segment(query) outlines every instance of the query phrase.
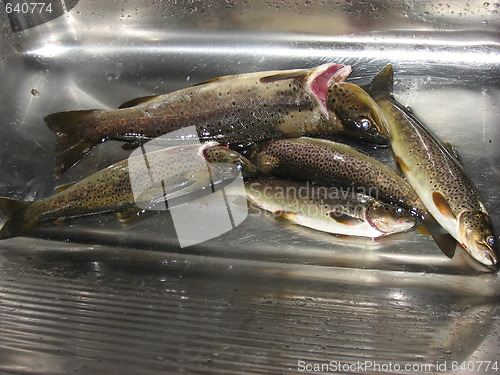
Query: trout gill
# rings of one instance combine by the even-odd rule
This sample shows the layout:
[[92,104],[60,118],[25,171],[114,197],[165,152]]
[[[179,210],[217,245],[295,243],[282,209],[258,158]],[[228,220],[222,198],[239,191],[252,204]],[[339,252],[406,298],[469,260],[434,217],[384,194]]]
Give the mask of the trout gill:
[[[179,197],[235,177],[241,171],[246,177],[254,174],[255,169],[249,161],[238,153],[212,142],[202,144],[177,146],[146,153],[148,169],[145,165],[145,157],[141,155],[129,158],[93,174],[77,183],[64,186],[58,189],[59,193],[40,201],[29,202],[0,197],[0,211],[7,216],[7,221],[0,231],[0,240],[28,233],[43,221],[56,220],[116,210],[119,220],[125,225],[132,224],[149,209],[154,209],[155,205],[166,200]],[[133,189],[130,181],[133,173],[137,182]],[[211,173],[207,173],[209,167]]]
[[[365,89],[373,96],[383,111],[389,122],[391,135],[393,140],[391,145],[398,164],[408,180],[420,197],[427,208],[443,228],[445,228],[474,259],[495,272],[498,268],[498,243],[494,235],[490,217],[474,185],[468,177],[460,163],[452,153],[406,108],[395,100],[391,95],[393,86],[393,69],[390,64],[381,72],[374,79]],[[448,255],[452,256],[456,246],[455,242]]]
[[61,112],[48,115],[44,119],[49,128],[58,135],[56,151],[63,151],[56,161],[56,176],[60,176],[96,145],[106,140],[128,141],[137,144],[182,128],[195,126],[200,141],[235,142],[251,142],[269,139],[293,137],[304,135],[327,135],[346,133],[375,143],[388,144],[389,140],[386,121],[373,99],[358,86],[344,81],[351,72],[351,67],[337,64],[326,64],[310,69],[260,72],[222,77],[168,94],[135,99],[124,104],[115,110],[90,110]]
[[344,191],[334,188],[310,184],[309,182],[296,182],[278,179],[261,178],[248,181],[244,184],[247,196],[252,205],[268,210],[297,224],[318,230],[341,235],[361,236],[373,238],[384,236],[409,230],[416,225],[417,220],[410,212],[398,206],[381,202],[372,197],[350,191]]

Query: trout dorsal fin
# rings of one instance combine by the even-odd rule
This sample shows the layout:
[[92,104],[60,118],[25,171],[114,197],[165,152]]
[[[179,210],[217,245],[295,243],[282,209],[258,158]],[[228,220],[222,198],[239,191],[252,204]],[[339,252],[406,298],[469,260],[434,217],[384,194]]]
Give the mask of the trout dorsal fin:
[[150,101],[153,100],[159,96],[160,95],[152,95],[148,96],[142,97],[132,99],[122,104],[117,108],[121,109],[128,108],[136,106]]
[[386,98],[389,98],[393,90],[393,84],[394,80],[393,75],[393,65],[389,64],[374,77],[370,83],[362,87],[374,100]]
[[261,77],[258,82],[265,83],[269,83],[284,80],[294,79],[301,78],[305,79],[309,73],[309,71],[307,70],[301,70],[297,71],[287,72],[282,72],[275,74],[267,76]]
[[222,76],[220,77],[213,78],[194,84],[193,87],[198,86],[204,85],[220,81],[234,76]]
[[[225,76],[222,76],[205,80],[201,82],[194,84],[193,87],[198,86],[210,84],[220,82],[229,79],[233,78],[237,75],[229,75]],[[266,79],[268,77],[264,77],[259,80],[262,82],[266,82],[261,80],[263,79]],[[271,75],[273,76],[268,76],[270,77],[274,77],[275,75]],[[281,74],[276,75],[277,76],[278,76],[283,73],[279,73]],[[281,78],[284,79],[286,78]],[[273,81],[268,81],[271,82]]]

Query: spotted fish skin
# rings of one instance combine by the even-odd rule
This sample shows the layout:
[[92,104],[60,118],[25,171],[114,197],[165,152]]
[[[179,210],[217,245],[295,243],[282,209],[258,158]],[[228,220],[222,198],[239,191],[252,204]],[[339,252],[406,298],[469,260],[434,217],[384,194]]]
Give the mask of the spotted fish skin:
[[272,212],[297,224],[311,228],[335,234],[361,236],[375,238],[409,230],[415,226],[417,222],[416,218],[408,211],[394,205],[383,203],[367,195],[342,190],[334,188],[310,184],[309,182],[298,182],[269,178],[258,178],[246,182],[245,187],[248,198],[253,205]]
[[371,92],[384,113],[390,124],[390,130],[393,141],[391,145],[399,165],[408,180],[433,216],[464,248],[473,258],[494,271],[498,269],[498,244],[493,232],[491,220],[475,186],[468,177],[462,166],[450,152],[416,117],[390,95],[392,91],[393,73],[392,66],[388,66],[378,75],[367,89]]
[[275,140],[264,142],[258,145],[247,155],[261,173],[267,176],[275,176],[314,182],[326,186],[339,186],[370,195],[382,200],[397,204],[423,216],[427,214],[427,210],[413,189],[401,176],[385,165],[347,145],[327,140],[302,137],[303,138]]
[[[311,69],[259,72],[223,77],[167,94],[135,100],[115,110],[94,110],[61,112],[48,115],[44,119],[48,127],[58,135],[57,151],[65,151],[57,159],[56,175],[60,176],[70,168],[94,146],[106,140],[115,140],[141,143],[181,128],[195,126],[200,141],[235,142],[251,142],[279,138],[307,135],[336,134],[344,132],[376,143],[389,144],[389,138],[386,121],[373,99],[357,86],[344,81],[351,72],[351,67],[337,64],[325,64]],[[349,108],[337,114],[340,108]]]
[[[146,154],[149,168],[145,168],[144,156],[131,157],[95,173],[80,181],[67,187],[62,191],[44,200],[33,202],[19,201],[7,198],[0,198],[0,210],[9,218],[0,231],[0,240],[24,234],[30,231],[40,223],[49,220],[56,220],[93,214],[110,211],[115,211],[122,214],[127,213],[139,215],[145,211],[136,206],[139,198],[143,204],[153,206],[160,201],[181,196],[215,183],[213,176],[217,176],[223,179],[234,177],[243,169],[248,175],[252,175],[254,168],[250,162],[241,155],[223,146],[211,142],[203,144],[176,146]],[[135,180],[140,182],[133,187],[142,194],[134,196],[131,182],[131,174],[135,175]],[[222,163],[224,175],[217,172],[218,163]],[[209,162],[214,173],[207,175],[208,165],[205,161]],[[234,165],[236,169],[227,168],[228,163]],[[154,173],[154,181],[151,180],[151,173]],[[164,181],[163,187],[160,182]]]

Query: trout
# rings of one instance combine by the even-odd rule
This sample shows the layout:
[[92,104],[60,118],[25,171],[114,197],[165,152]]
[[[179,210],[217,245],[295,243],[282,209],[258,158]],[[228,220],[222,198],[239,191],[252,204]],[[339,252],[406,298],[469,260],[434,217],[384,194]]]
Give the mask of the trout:
[[[49,220],[58,220],[110,211],[115,211],[121,223],[125,225],[131,225],[159,203],[169,199],[178,198],[235,177],[240,173],[249,176],[254,174],[255,168],[243,155],[210,141],[203,144],[176,146],[129,158],[95,173],[77,183],[65,185],[57,189],[58,193],[41,201],[29,202],[0,197],[0,211],[8,217],[0,232],[0,240],[25,234],[29,232],[42,222]],[[131,179],[133,173],[135,177],[136,185],[132,188]]]
[[[393,140],[391,144],[398,165],[427,208],[441,226],[477,261],[493,271],[498,270],[498,243],[494,235],[490,217],[474,185],[467,175],[462,165],[450,151],[406,108],[395,100],[391,94],[393,86],[393,67],[389,64],[383,71],[378,74],[366,88],[373,96],[389,121],[391,136]],[[448,255],[452,257],[456,248],[455,240],[452,246],[448,251]]]
[[245,189],[249,200],[251,204],[272,212],[297,224],[318,230],[335,234],[367,237],[374,238],[410,230],[417,224],[417,220],[411,212],[393,204],[383,203],[372,197],[351,191],[344,191],[334,188],[310,184],[309,182],[296,182],[278,179],[261,178],[245,182]]
[[123,104],[117,110],[85,110],[53,113],[44,118],[47,126],[57,134],[56,151],[64,151],[58,157],[56,163],[56,176],[60,176],[75,164],[96,145],[106,140],[130,141],[132,146],[185,127],[195,126],[198,138],[203,142],[214,141],[225,143],[237,142],[241,143],[306,135],[317,136],[344,133],[376,143],[386,144],[390,142],[386,121],[372,98],[358,86],[344,81],[351,72],[351,67],[337,64],[326,64],[310,69],[259,72],[221,77],[168,94],[135,99]]
[[375,198],[389,202],[410,210],[421,217],[425,217],[428,213],[424,205],[411,186],[398,174],[387,166],[347,145],[327,140],[303,137],[295,139],[286,139],[266,141],[252,147],[246,155],[255,165],[259,172],[267,176],[273,176],[313,182],[324,186],[338,186],[369,195]]

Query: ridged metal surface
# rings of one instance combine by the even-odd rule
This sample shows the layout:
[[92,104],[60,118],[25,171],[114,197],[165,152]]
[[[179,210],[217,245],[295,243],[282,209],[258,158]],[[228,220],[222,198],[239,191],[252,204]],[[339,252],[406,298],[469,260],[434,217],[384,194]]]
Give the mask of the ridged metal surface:
[[[122,228],[111,214],[69,220],[61,227],[48,222],[28,237],[0,242],[0,373],[13,374],[265,374],[300,373],[301,365],[357,364],[368,360],[378,364],[427,365],[414,373],[438,372],[436,365],[500,361],[499,277],[473,269],[460,251],[452,261],[441,254],[431,239],[413,231],[381,240],[341,238],[279,222],[268,215],[253,215],[232,231],[197,246],[180,249],[169,213],[163,213],[129,228]],[[425,1],[319,2],[158,1],[153,3],[134,1],[81,1],[69,13],[45,24],[17,33],[11,31],[6,13],[0,10],[0,112],[2,121],[0,143],[0,196],[31,200],[48,196],[56,185],[77,180],[128,155],[117,142],[100,145],[60,182],[53,179],[55,137],[41,119],[51,112],[74,109],[112,108],[134,97],[168,92],[220,75],[272,69],[308,68],[331,61],[353,65],[352,83],[364,83],[389,62],[395,66],[395,93],[434,133],[458,147],[465,168],[482,195],[497,230],[500,222],[498,98],[500,94],[497,2],[457,1],[443,4]],[[393,163],[389,150],[362,149],[383,161]],[[363,373],[351,367],[335,373]],[[448,371],[463,375],[472,371]],[[395,368],[387,373],[406,373]]]
[[[49,243],[41,249],[35,240],[23,240],[4,251],[0,271],[0,319],[0,369],[7,372],[36,370],[42,373],[183,373],[296,373],[300,362],[321,364],[336,361],[345,364],[369,361],[407,365],[466,359],[491,336],[498,336],[498,295],[480,296],[475,293],[461,293],[440,282],[445,276],[434,274],[408,273],[404,276],[367,270],[340,270],[332,268],[217,258],[82,246],[68,253],[58,244]],[[417,286],[424,280],[435,287]],[[459,284],[461,275],[447,281]]]

